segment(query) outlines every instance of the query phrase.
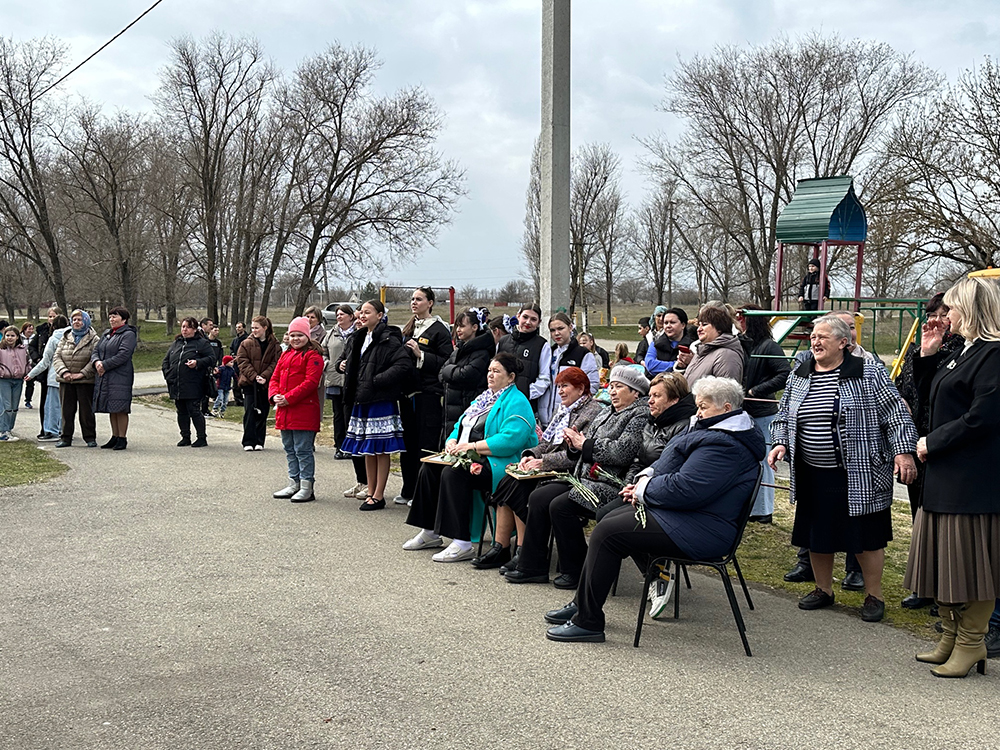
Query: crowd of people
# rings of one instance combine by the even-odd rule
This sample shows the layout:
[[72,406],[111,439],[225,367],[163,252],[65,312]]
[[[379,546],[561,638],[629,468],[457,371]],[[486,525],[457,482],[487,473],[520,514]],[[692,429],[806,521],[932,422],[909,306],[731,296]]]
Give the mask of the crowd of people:
[[[683,308],[659,306],[639,323],[639,345],[616,345],[613,358],[561,311],[544,321],[538,304],[524,304],[515,316],[491,319],[485,307],[461,311],[452,325],[434,313],[434,289],[419,286],[411,295],[409,319],[393,326],[379,300],[340,306],[328,331],[316,306],[292,321],[280,343],[268,318],[258,315],[224,350],[214,321],[185,318],[161,365],[176,410],[181,446],[206,447],[206,414],[224,415],[232,389],[244,409],[242,447],[247,452],[263,450],[271,407],[287,459],[288,484],[273,495],[297,503],[316,500],[314,445],[329,400],[336,459],[352,460],[354,480],[343,496],[361,501],[360,511],[384,510],[391,455],[398,455],[403,485],[393,503],[410,506],[405,521],[417,531],[401,545],[405,551],[435,550],[431,560],[497,570],[512,584],[549,584],[553,543],[559,560],[553,586],[576,592],[570,602],[545,614],[552,641],[604,641],[603,606],[626,556],[643,570],[651,557],[712,558],[732,546],[748,506],[751,522],[772,523],[777,463],[787,462],[799,561],[785,579],[816,584],[797,604],[810,612],[834,604],[834,555],[848,553],[842,588],[865,591],[861,619],[876,623],[886,615],[882,579],[886,546],[893,536],[891,508],[895,480],[908,486],[914,524],[903,607],[937,606],[943,635],[934,650],[916,655],[939,677],[962,677],[1000,651],[1000,491],[978,477],[1000,439],[1000,290],[990,280],[966,279],[929,301],[920,346],[911,350],[895,383],[878,357],[860,347],[852,313],[829,313],[813,319],[807,330],[809,346],[789,363],[759,306],[706,302],[691,321]],[[109,312],[110,328],[98,336],[86,311],[73,310],[68,320],[55,307],[33,333],[7,326],[0,344],[0,440],[11,439],[23,382],[38,381],[42,440],[57,439],[56,448],[72,445],[77,414],[84,443],[96,448],[95,413],[109,413],[111,438],[102,448],[126,450],[137,332],[120,306]],[[650,592],[654,618],[664,611],[671,587],[661,578]],[[492,542],[480,555],[475,546],[491,510],[496,518]],[[824,295],[804,282],[803,299],[815,310]]]

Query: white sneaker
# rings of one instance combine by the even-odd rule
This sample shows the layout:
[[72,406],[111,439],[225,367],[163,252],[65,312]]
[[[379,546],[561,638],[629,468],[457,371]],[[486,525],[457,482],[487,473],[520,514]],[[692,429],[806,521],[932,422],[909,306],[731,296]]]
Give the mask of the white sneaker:
[[412,503],[412,499],[408,499],[401,495],[396,495],[393,500],[393,503],[399,505],[409,505]]
[[447,563],[471,560],[476,555],[473,547],[464,550],[453,541],[446,549],[432,556],[432,561]]
[[403,544],[402,548],[407,551],[411,551],[434,548],[438,548],[444,545],[441,536],[436,536],[432,538],[425,535],[425,531],[421,530],[417,535]]
[[[358,492],[362,490],[362,486],[360,483],[356,483],[351,487],[343,492],[343,496],[347,498],[354,498],[358,497]],[[368,496],[366,493],[361,499]]]
[[650,610],[650,616],[654,619],[658,619],[664,614],[671,599],[675,584],[675,578],[671,577],[669,581],[658,580],[656,584],[657,596],[652,599]]
[[248,445],[243,447],[244,452],[251,452],[255,449],[254,448],[253,446]]
[[362,484],[358,483],[358,488],[355,494],[355,498],[358,499],[365,500],[369,495],[367,488],[367,484]]
[[264,450],[264,446],[262,445],[257,445],[253,446],[253,451],[262,451]]

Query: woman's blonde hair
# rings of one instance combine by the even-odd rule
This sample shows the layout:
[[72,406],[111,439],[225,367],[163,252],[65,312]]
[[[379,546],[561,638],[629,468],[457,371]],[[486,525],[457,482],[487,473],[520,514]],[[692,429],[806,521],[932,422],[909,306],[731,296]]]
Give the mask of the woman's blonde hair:
[[944,294],[944,303],[952,310],[957,310],[960,319],[955,331],[969,341],[979,338],[985,341],[1000,341],[1000,289],[994,281],[981,278],[966,278],[960,280]]
[[691,393],[686,379],[682,376],[671,372],[664,372],[656,375],[650,383],[650,391],[654,386],[662,384],[664,386],[668,399],[675,399],[679,400]]

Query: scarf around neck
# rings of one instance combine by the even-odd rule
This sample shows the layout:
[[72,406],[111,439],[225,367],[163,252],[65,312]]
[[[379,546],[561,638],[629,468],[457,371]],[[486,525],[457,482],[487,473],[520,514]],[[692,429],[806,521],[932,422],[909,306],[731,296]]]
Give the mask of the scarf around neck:
[[569,424],[572,415],[589,402],[591,398],[590,394],[585,393],[569,406],[560,404],[559,408],[551,421],[541,436],[541,442],[548,442],[555,446],[562,443],[564,438],[563,433],[565,429]]
[[515,384],[511,384],[497,393],[488,388],[476,398],[466,410],[464,416],[474,419],[487,412],[492,408],[501,395]]
[[92,321],[90,315],[85,311],[77,309],[73,311],[72,315],[79,313],[82,317],[83,323],[83,327],[79,332],[71,326],[69,330],[71,331],[74,339],[74,343],[78,344],[90,329]]

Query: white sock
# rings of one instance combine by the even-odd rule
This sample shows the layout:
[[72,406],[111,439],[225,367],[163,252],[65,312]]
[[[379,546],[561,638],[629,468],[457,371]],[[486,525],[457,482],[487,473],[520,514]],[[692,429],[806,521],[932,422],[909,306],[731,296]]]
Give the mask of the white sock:
[[452,544],[457,546],[462,552],[472,549],[472,543],[468,541],[453,539]]
[[422,529],[419,535],[422,541],[426,542],[433,541],[440,538],[440,536],[432,531],[427,529]]

